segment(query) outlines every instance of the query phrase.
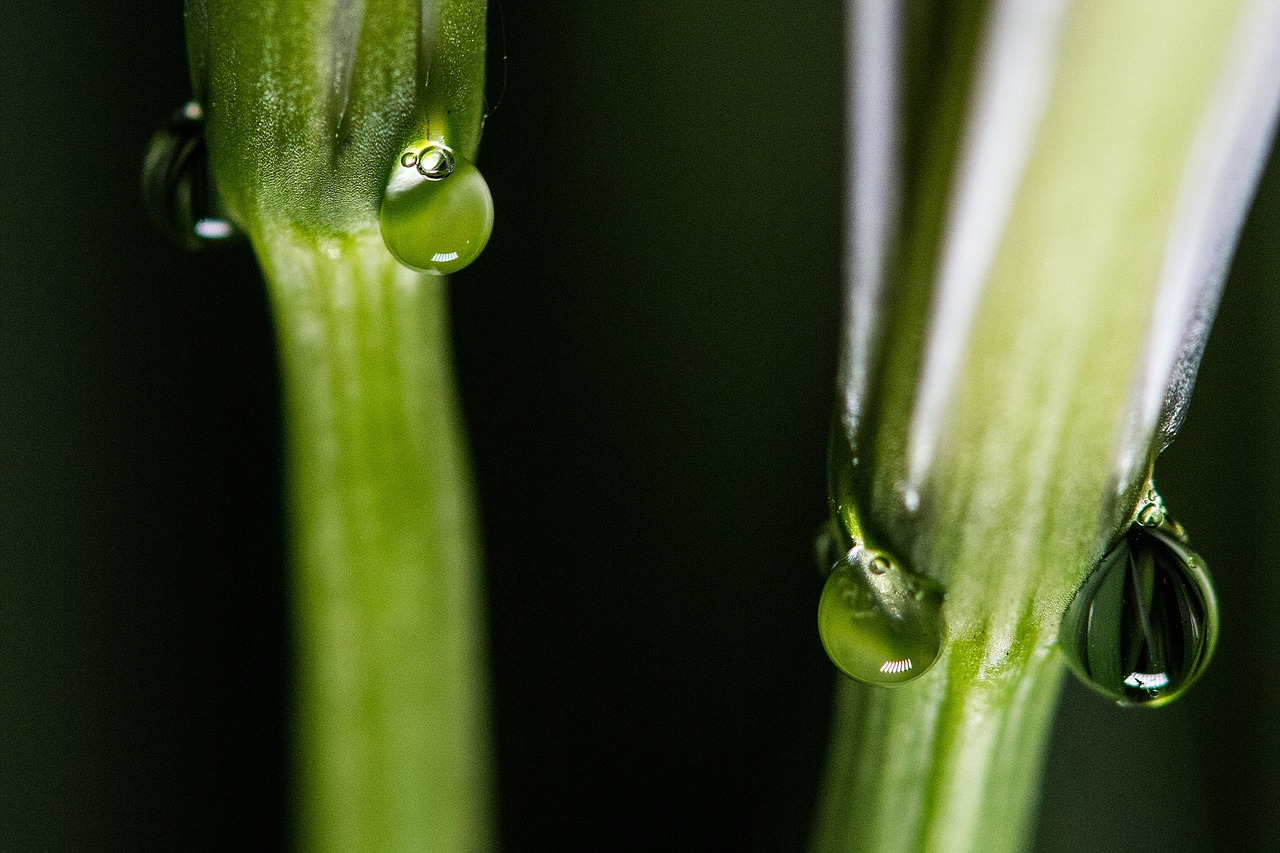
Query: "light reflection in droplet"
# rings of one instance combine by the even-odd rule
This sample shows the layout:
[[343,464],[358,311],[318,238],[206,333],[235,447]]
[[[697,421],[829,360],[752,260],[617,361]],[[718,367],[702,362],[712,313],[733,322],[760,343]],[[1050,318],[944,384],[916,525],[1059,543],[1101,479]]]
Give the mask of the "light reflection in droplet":
[[880,668],[880,672],[887,674],[898,674],[912,669],[913,665],[910,658],[902,660],[896,660],[886,661]]
[[227,238],[233,235],[235,230],[231,223],[223,219],[205,218],[195,223],[194,230],[197,235],[203,238],[211,240],[218,240]]

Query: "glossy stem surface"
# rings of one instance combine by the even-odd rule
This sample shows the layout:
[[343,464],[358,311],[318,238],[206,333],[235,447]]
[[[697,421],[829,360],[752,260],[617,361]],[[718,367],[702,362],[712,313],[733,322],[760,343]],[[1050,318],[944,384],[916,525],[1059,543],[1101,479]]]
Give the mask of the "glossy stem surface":
[[297,794],[301,851],[481,851],[491,848],[491,813],[483,629],[476,526],[451,368],[444,279],[412,273],[389,257],[376,230],[324,244],[291,232],[276,233],[258,245],[274,303],[285,385],[297,657]]
[[[1280,7],[1270,2],[976,2],[918,5],[855,1],[853,19],[864,94],[852,112],[855,149],[850,157],[855,217],[873,207],[880,183],[891,184],[902,209],[854,233],[843,398],[851,474],[833,479],[835,505],[853,507],[878,546],[944,589],[945,646],[941,660],[916,682],[889,689],[841,683],[835,708],[834,737],[812,846],[814,853],[994,853],[1022,850],[1029,832],[1064,662],[1055,647],[1063,613],[1114,537],[1128,525],[1146,484],[1146,466],[1163,444],[1160,404],[1195,377],[1196,343],[1185,371],[1174,368],[1180,337],[1206,334],[1223,268],[1261,163],[1280,91],[1270,34]],[[900,134],[875,146],[875,132],[897,114]],[[858,253],[884,265],[864,271]]]

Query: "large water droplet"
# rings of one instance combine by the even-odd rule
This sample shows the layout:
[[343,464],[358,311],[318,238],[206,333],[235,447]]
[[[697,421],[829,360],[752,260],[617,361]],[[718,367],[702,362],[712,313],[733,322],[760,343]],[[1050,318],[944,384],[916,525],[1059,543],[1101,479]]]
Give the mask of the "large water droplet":
[[1218,618],[1216,597],[1204,563],[1179,537],[1175,525],[1147,526],[1137,521],[1105,555],[1074,598],[1063,619],[1059,643],[1076,675],[1091,688],[1123,705],[1161,706],[1180,696],[1206,668],[1216,644]]
[[494,213],[492,199],[486,183],[474,164],[442,145],[433,143],[402,154],[387,186],[380,213],[381,232],[387,248],[404,265],[430,274],[446,275],[461,269],[471,263],[485,247],[492,229]]
[[943,642],[942,597],[940,590],[928,580],[908,572],[886,552],[857,545],[835,566],[825,585],[819,605],[818,622],[822,642],[833,663],[848,676],[865,683],[886,686],[908,682],[924,674],[939,657]]
[[203,132],[203,111],[194,100],[178,110],[152,137],[144,158],[142,182],[143,199],[154,221],[165,234],[187,250],[197,250],[226,240],[239,233],[222,209],[208,166],[208,154]]

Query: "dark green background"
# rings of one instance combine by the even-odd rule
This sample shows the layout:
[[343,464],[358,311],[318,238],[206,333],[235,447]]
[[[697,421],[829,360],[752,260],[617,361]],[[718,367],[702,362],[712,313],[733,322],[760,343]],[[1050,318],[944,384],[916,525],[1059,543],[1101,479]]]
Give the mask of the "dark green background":
[[[505,2],[508,89],[487,128],[481,165],[494,191],[499,220],[486,255],[453,281],[455,336],[487,530],[504,842],[508,850],[799,850],[821,762],[831,672],[813,630],[818,581],[808,550],[824,508],[822,454],[834,367],[839,279],[841,22],[837,2]],[[6,10],[0,47],[0,851],[250,850],[283,847],[288,834],[286,729],[289,668],[279,507],[276,381],[265,297],[245,248],[192,257],[164,244],[138,203],[137,168],[149,131],[186,97],[180,3],[48,4]],[[1158,712],[1122,712],[1070,685],[1053,747],[1038,850],[1271,850],[1280,848],[1276,526],[1280,404],[1278,320],[1280,174],[1272,169],[1248,227],[1187,424],[1159,471],[1166,496],[1215,570],[1225,618],[1218,660],[1187,699]]]

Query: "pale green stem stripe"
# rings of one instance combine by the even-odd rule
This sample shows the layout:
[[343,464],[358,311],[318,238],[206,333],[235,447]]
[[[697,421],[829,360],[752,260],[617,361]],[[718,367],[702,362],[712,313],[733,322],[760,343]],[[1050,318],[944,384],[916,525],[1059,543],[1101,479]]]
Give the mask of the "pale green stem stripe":
[[308,851],[484,851],[492,846],[490,777],[479,565],[471,491],[451,372],[444,280],[415,274],[394,263],[374,233],[326,243],[287,233],[272,234],[260,249],[275,306],[286,394],[297,654],[297,747],[300,850]]

